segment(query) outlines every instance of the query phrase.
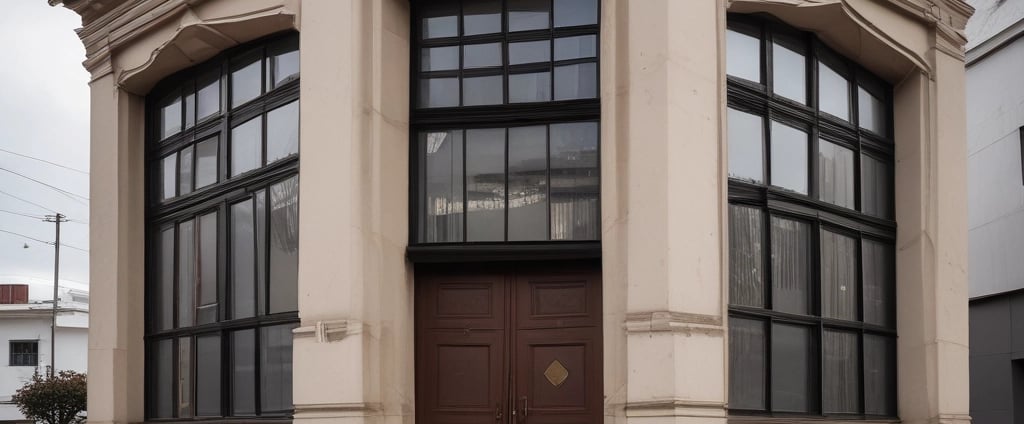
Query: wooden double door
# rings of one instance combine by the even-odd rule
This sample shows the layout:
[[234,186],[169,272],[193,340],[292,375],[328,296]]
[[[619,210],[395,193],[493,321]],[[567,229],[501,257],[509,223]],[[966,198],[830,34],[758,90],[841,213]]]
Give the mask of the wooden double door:
[[452,270],[432,269],[416,271],[416,409],[418,424],[593,424],[602,422],[603,393],[600,266],[545,267],[520,265]]

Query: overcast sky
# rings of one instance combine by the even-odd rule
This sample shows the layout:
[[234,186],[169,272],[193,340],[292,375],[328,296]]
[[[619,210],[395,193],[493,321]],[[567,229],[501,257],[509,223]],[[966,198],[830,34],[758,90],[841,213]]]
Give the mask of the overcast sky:
[[79,16],[64,7],[50,7],[46,0],[3,0],[5,9],[0,18],[0,57],[4,57],[4,66],[0,66],[0,282],[26,282],[32,284],[30,298],[48,298],[52,288],[54,247],[9,232],[49,242],[54,241],[54,225],[34,218],[60,211],[74,221],[61,225],[61,242],[74,248],[61,247],[61,285],[73,288],[88,288],[88,253],[73,248],[88,249],[88,201],[73,195],[67,195],[13,173],[18,173],[85,198],[89,197],[88,175],[16,155],[9,152],[30,156],[87,172],[89,168],[89,76],[81,64],[84,59],[84,49],[74,30],[82,25]]

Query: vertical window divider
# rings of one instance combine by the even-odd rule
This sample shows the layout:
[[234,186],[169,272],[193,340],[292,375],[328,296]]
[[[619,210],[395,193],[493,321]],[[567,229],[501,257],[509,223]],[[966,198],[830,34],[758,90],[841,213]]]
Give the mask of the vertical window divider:
[[546,218],[547,225],[546,238],[548,241],[553,239],[552,235],[554,230],[552,227],[552,215],[554,208],[554,204],[552,196],[551,161],[551,125],[545,125],[546,143],[546,153],[545,157],[546,165],[546,195],[548,210]]
[[509,211],[511,206],[510,203],[510,163],[509,159],[510,145],[510,135],[509,135],[514,127],[503,128],[504,138],[504,191],[504,206],[503,210],[504,216],[504,236],[503,241],[507,242],[509,239]]

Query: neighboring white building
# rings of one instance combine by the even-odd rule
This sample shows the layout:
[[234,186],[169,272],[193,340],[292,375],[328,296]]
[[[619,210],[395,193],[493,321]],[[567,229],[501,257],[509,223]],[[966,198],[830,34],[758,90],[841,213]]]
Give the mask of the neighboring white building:
[[[0,284],[0,423],[26,421],[10,400],[15,391],[29,381],[35,372],[44,373],[53,362],[50,357],[52,302],[35,290],[29,293],[27,284]],[[60,288],[56,336],[56,370],[71,370],[85,372],[87,367],[88,305],[88,291]]]

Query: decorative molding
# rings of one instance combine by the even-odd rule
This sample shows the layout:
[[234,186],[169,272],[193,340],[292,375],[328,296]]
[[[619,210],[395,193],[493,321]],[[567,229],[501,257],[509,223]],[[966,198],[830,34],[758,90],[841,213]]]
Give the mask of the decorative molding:
[[703,418],[726,418],[726,406],[725,402],[709,401],[702,401],[682,399],[669,399],[667,400],[641,401],[626,402],[625,407],[626,417],[680,417]]
[[362,417],[380,415],[383,410],[380,404],[376,403],[352,402],[348,403],[299,404],[294,404],[294,417],[297,419],[318,419],[333,418]]
[[314,325],[299,327],[293,330],[293,334],[297,338],[315,337],[317,343],[329,343],[339,341],[350,335],[356,335],[361,334],[364,330],[365,324],[359,321],[351,320],[329,320],[325,321],[317,321]]
[[722,317],[718,316],[670,311],[654,311],[650,312],[636,312],[627,314],[624,325],[627,333],[638,333],[667,332],[682,333],[686,335],[700,334],[712,336],[719,336],[723,334]]
[[1012,43],[1024,35],[1024,19],[1021,19],[975,46],[966,52],[966,65],[971,66],[976,62]]

